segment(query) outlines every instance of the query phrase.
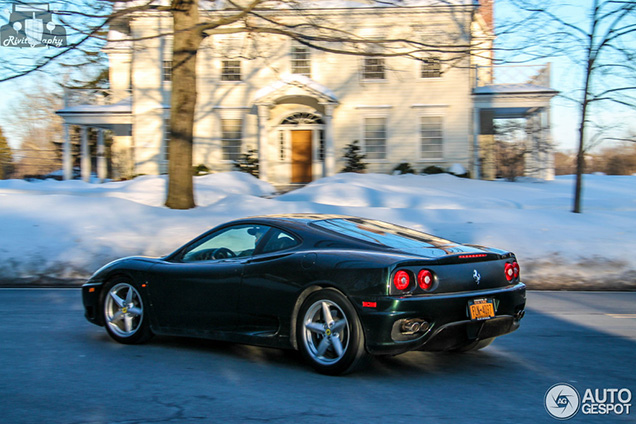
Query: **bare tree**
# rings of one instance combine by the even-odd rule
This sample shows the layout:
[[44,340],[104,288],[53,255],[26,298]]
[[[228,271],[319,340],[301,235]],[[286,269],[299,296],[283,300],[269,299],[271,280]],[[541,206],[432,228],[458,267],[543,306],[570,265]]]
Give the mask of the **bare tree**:
[[[73,57],[74,51],[80,49],[90,57],[97,57],[100,43],[93,40],[103,40],[107,27],[138,13],[169,13],[172,18],[172,28],[164,32],[159,31],[150,37],[173,37],[172,71],[172,91],[171,95],[169,180],[166,206],[177,209],[194,208],[192,168],[197,75],[196,70],[197,55],[204,39],[213,35],[245,33],[252,37],[270,35],[290,38],[305,46],[329,53],[384,58],[400,56],[422,61],[441,56],[440,73],[453,66],[470,66],[466,59],[472,54],[482,55],[489,61],[488,51],[490,44],[488,30],[483,40],[476,42],[471,35],[471,13],[465,14],[469,19],[457,17],[451,12],[455,26],[438,32],[432,38],[429,33],[417,34],[407,28],[400,37],[365,37],[348,30],[337,23],[330,21],[327,15],[314,12],[320,5],[317,1],[312,12],[307,11],[307,2],[296,0],[229,0],[225,1],[193,0],[104,0],[96,2],[87,2],[80,8],[69,6],[62,13],[63,23],[73,30],[68,46],[58,52],[47,54],[33,66],[18,69],[5,61],[0,62],[0,81],[45,68],[66,55]],[[366,3],[398,8],[402,6],[402,0],[374,0]],[[452,3],[445,0],[432,0],[431,5],[452,8]]]
[[14,153],[15,174],[22,176],[32,174],[44,174],[61,168],[61,158],[55,145],[61,145],[62,139],[62,120],[54,111],[62,107],[62,100],[60,95],[36,84],[34,87],[17,92],[10,104],[11,114],[5,118],[7,128],[11,134],[13,139],[19,143],[19,147]]
[[527,137],[525,125],[517,120],[512,119],[499,121],[495,125],[496,138],[495,143],[496,167],[497,175],[505,178],[510,181],[513,181],[524,173],[524,159],[527,153],[529,153],[526,140]]
[[2,128],[0,128],[0,179],[7,179],[12,172],[13,164],[13,154],[11,149],[6,138],[3,133]]
[[575,64],[573,75],[580,75],[580,81],[571,93],[565,93],[566,97],[577,104],[580,114],[578,128],[578,145],[576,165],[576,180],[572,213],[582,213],[582,175],[585,170],[585,153],[589,141],[595,139],[588,134],[591,125],[599,125],[599,112],[610,104],[636,109],[636,2],[627,0],[550,1],[546,0],[508,0],[516,9],[515,18],[500,28],[500,42],[508,48],[499,50],[506,60],[529,61],[538,58],[565,56]]

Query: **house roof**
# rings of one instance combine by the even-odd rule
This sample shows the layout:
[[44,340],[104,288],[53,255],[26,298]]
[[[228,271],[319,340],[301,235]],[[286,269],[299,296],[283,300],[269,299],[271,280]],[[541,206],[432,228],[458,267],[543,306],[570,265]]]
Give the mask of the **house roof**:
[[[399,7],[441,6],[470,6],[479,4],[479,0],[385,0],[381,1],[373,0],[313,0],[303,2],[303,9],[319,9],[374,8]],[[293,6],[288,2],[282,2],[280,8],[292,8]]]
[[305,76],[296,74],[282,76],[279,80],[272,83],[262,88],[256,92],[253,101],[255,103],[274,101],[278,98],[290,95],[295,95],[302,94],[317,98],[326,102],[339,103],[336,95],[328,88]]
[[132,114],[132,98],[130,97],[124,99],[117,103],[105,105],[95,105],[87,104],[68,107],[56,111],[56,113],[60,115],[81,114]]
[[514,95],[517,94],[548,94],[555,95],[559,93],[558,91],[550,87],[536,85],[525,83],[521,83],[519,84],[494,84],[477,87],[473,90],[473,94],[478,95],[485,95],[508,94]]

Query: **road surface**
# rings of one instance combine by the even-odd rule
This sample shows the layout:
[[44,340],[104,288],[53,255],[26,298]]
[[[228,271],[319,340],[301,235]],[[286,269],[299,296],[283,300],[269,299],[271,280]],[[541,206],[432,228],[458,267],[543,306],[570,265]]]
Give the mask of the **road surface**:
[[[0,291],[0,423],[18,423],[256,423],[524,423],[559,422],[549,416],[543,404],[547,389],[558,383],[569,383],[583,395],[586,389],[628,389],[636,396],[636,293],[528,292],[528,311],[519,331],[501,338],[483,351],[467,354],[440,354],[416,352],[375,360],[366,370],[344,377],[329,377],[316,374],[294,354],[277,350],[199,340],[157,337],[144,346],[123,346],[110,340],[103,329],[84,320],[79,289],[4,289]],[[636,410],[626,414],[592,415],[579,412],[570,422],[636,422]]]

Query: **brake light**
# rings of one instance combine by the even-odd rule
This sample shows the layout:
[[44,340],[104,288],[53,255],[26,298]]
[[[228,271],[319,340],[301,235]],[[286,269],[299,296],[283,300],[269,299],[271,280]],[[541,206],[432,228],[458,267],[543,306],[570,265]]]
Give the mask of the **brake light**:
[[396,289],[401,290],[401,291],[405,290],[409,287],[410,283],[410,279],[409,275],[406,271],[402,270],[400,270],[395,273],[393,280],[393,283]]
[[462,259],[468,259],[479,258],[483,258],[489,256],[486,254],[468,254],[466,255],[460,255],[459,258]]
[[518,263],[517,262],[513,262],[512,266],[513,268],[514,276],[515,280],[517,278],[519,278],[520,272],[520,268]]
[[419,271],[417,278],[418,284],[420,288],[424,290],[428,290],[432,287],[433,283],[433,275],[431,271],[424,269],[423,269]]
[[512,281],[515,277],[515,273],[514,269],[513,264],[510,263],[506,263],[505,266],[505,274],[506,278],[508,281]]

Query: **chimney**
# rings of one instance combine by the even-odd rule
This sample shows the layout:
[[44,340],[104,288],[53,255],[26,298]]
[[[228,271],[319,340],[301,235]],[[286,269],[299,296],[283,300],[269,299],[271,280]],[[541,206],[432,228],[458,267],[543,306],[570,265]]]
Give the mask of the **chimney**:
[[480,0],[480,12],[486,23],[491,30],[494,30],[494,4],[495,0]]

